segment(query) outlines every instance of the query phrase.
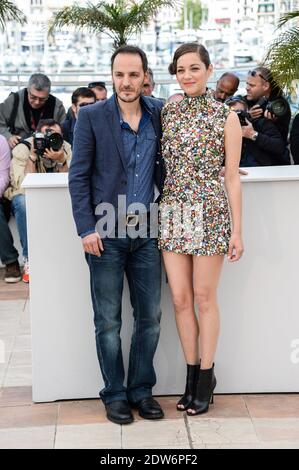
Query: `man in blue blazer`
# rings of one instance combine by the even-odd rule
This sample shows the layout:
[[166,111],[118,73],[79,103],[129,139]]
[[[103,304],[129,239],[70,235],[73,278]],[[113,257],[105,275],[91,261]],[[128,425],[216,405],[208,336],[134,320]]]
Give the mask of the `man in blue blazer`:
[[[123,46],[115,51],[111,59],[112,76],[115,92],[111,98],[81,109],[75,129],[72,160],[69,175],[69,184],[74,218],[90,270],[91,293],[93,304],[97,352],[105,386],[99,393],[105,405],[108,419],[119,424],[131,423],[133,419],[131,407],[136,407],[143,418],[150,419],[162,418],[164,414],[159,404],[152,396],[152,388],[156,382],[153,360],[159,337],[160,328],[161,264],[156,238],[149,235],[150,206],[154,201],[154,185],[161,191],[164,177],[160,149],[161,127],[160,119],[161,101],[142,95],[143,82],[147,76],[148,65],[145,53],[136,46]],[[134,317],[134,326],[130,353],[127,386],[124,386],[124,369],[120,338],[122,297],[124,273],[127,277]],[[102,204],[109,204],[120,214],[115,226],[125,225],[125,236],[111,235],[105,237],[96,228]],[[138,225],[145,221],[146,230],[145,236],[131,237],[128,231]],[[135,205],[145,207],[144,212],[136,216],[130,209]],[[126,201],[121,211],[119,205],[120,196]]]

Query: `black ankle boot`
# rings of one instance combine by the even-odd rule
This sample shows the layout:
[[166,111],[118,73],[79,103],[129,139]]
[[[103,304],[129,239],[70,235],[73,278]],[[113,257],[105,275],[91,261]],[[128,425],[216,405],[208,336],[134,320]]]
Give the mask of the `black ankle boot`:
[[[195,391],[195,388],[197,381],[198,372],[200,365],[191,365],[187,364],[187,372],[186,383],[185,392],[184,394],[177,404],[177,409],[180,411],[184,411],[189,408],[193,399]],[[180,408],[179,405],[183,405]]]
[[204,413],[208,411],[210,403],[213,403],[213,392],[216,386],[216,378],[214,374],[214,363],[212,368],[204,370],[199,369],[198,374],[198,378],[195,392],[194,397],[192,402],[188,408],[195,411],[193,413],[187,411],[187,415],[191,416]]

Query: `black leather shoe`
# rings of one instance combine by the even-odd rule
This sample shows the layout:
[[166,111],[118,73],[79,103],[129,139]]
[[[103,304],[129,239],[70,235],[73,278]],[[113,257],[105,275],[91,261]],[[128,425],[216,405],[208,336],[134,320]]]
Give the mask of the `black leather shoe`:
[[132,423],[134,419],[129,405],[127,401],[125,400],[118,400],[120,401],[116,401],[106,404],[105,405],[107,418],[111,421],[117,424],[127,424]]
[[138,409],[139,414],[142,418],[149,419],[160,419],[164,417],[164,413],[161,407],[158,402],[151,397],[150,397],[142,399],[138,402],[130,403],[132,407]]

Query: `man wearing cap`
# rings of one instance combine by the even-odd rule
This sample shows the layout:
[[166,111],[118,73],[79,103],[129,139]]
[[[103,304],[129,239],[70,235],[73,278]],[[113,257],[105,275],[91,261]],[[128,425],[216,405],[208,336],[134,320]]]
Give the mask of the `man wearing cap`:
[[107,99],[107,92],[106,85],[104,81],[96,81],[88,84],[88,88],[92,90],[94,93],[96,97],[96,101],[102,101]]

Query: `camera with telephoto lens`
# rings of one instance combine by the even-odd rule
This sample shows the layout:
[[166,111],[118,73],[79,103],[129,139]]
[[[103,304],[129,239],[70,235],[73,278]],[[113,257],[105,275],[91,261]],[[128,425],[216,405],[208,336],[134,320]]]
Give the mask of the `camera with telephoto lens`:
[[241,126],[246,126],[249,124],[246,121],[246,120],[250,121],[251,119],[251,117],[246,111],[242,110],[235,110],[236,114],[237,113],[239,120]]
[[272,101],[269,101],[269,99],[265,97],[263,97],[259,99],[259,100],[256,104],[262,108],[264,112],[269,111],[270,112],[272,116],[278,117],[282,117],[286,114],[288,110],[288,106],[285,100],[281,98],[278,98]]
[[46,129],[45,133],[37,132],[34,135],[34,148],[36,153],[38,157],[42,159],[43,163],[46,168],[52,168],[57,164],[54,160],[45,156],[44,155],[46,149],[51,149],[54,151],[58,151],[62,148],[63,144],[63,137],[59,133],[55,132],[51,129]]

